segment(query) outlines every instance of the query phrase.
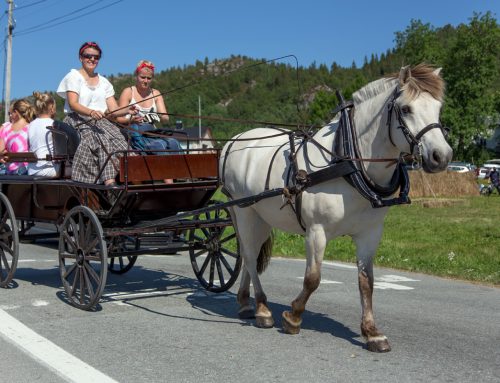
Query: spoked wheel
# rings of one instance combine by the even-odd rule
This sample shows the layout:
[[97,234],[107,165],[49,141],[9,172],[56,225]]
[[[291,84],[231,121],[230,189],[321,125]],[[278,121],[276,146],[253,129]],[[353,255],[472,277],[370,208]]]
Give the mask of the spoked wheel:
[[77,206],[69,211],[60,229],[59,254],[59,263],[62,282],[68,299],[75,307],[86,310],[92,309],[99,301],[105,286],[107,274],[107,249],[101,225],[95,213],[86,206]]
[[12,280],[17,267],[19,252],[19,242],[17,221],[16,220],[13,209],[8,199],[4,194],[0,192],[0,287],[4,288],[9,286],[9,285]]
[[[227,290],[234,284],[238,277],[241,265],[241,258],[239,252],[239,243],[229,213],[226,209],[216,209],[199,216],[194,217],[195,220],[206,220],[207,226],[201,225],[200,229],[192,229],[189,231],[188,240],[190,246],[189,251],[192,267],[198,280],[204,288],[212,292],[222,292]],[[221,222],[221,226],[208,226],[217,222]],[[224,227],[224,223],[230,224]]]
[[131,236],[117,236],[119,237],[114,237],[109,241],[108,252],[108,256],[109,260],[108,265],[108,270],[114,274],[123,274],[130,270],[134,265],[137,259],[137,256],[127,255],[117,255],[132,250],[138,250],[140,245],[139,239]]

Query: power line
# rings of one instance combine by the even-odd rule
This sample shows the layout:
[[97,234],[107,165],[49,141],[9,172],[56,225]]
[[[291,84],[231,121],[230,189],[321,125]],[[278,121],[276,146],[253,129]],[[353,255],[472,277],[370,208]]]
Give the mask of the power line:
[[48,0],[39,0],[34,2],[33,3],[21,6],[15,8],[16,11],[20,10],[36,5],[44,2]]
[[63,15],[44,22],[40,24],[30,27],[24,29],[15,34],[15,36],[19,35],[26,34],[29,32],[35,31],[35,29],[43,27],[50,27],[46,25],[52,23],[54,23],[53,22],[82,11],[91,7],[103,1],[104,0],[98,0],[84,7],[80,8],[68,13]]
[[40,27],[40,28],[28,31],[21,31],[21,33],[17,33],[12,36],[20,36],[36,32],[50,28],[69,22],[97,12],[98,11],[108,8],[114,5],[123,1],[125,0],[118,0],[114,2],[99,8],[97,8],[94,10],[72,18],[52,25]]

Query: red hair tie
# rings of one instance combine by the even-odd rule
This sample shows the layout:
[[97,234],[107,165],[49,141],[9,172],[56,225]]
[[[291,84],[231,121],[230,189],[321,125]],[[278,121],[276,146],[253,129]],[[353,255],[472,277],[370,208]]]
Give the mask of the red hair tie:
[[99,55],[100,54],[102,53],[101,49],[97,43],[93,42],[85,42],[81,47],[79,51],[79,55],[81,56],[85,49],[90,48],[94,48],[99,51]]
[[153,73],[154,72],[155,66],[152,64],[150,64],[143,62],[136,68],[136,75],[141,69],[146,68],[150,69]]

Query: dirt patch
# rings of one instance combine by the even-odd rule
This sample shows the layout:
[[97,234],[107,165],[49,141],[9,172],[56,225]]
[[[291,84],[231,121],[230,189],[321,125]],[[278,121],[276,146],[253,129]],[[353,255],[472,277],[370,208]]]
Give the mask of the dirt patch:
[[465,199],[455,198],[456,199],[438,198],[417,198],[419,199],[412,200],[412,204],[416,204],[426,208],[433,208],[453,206],[460,205],[465,205],[469,204],[469,201]]

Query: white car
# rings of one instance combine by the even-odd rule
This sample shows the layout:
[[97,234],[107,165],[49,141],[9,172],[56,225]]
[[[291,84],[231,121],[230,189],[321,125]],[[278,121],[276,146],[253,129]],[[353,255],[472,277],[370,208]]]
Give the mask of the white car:
[[499,172],[500,170],[500,165],[496,164],[486,163],[481,167],[480,167],[478,171],[477,176],[478,179],[482,179],[486,178],[486,177],[491,169],[491,168],[496,167]]
[[469,172],[470,170],[467,166],[463,165],[448,165],[447,170],[450,171],[456,172],[463,173]]

